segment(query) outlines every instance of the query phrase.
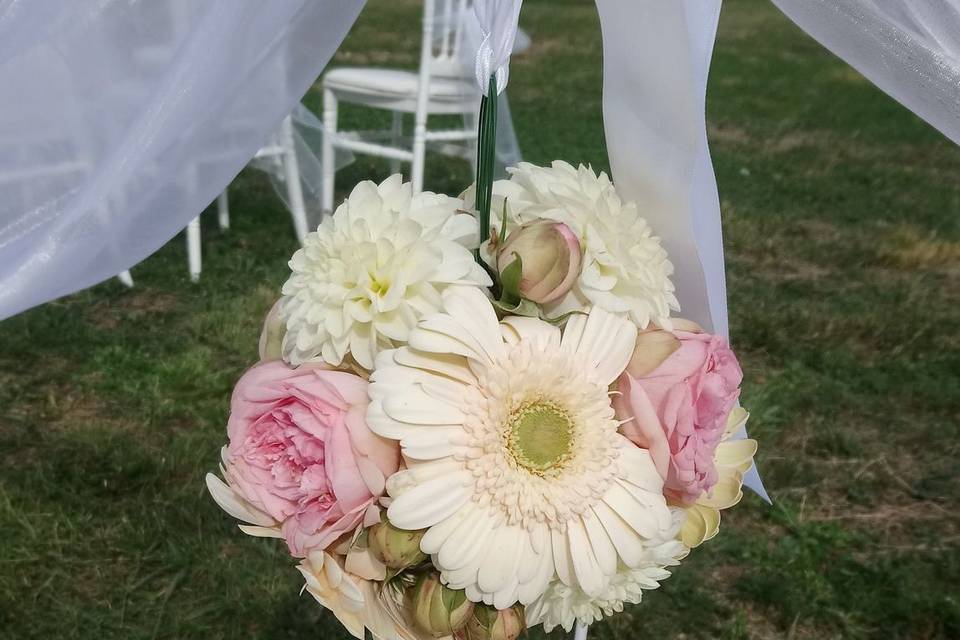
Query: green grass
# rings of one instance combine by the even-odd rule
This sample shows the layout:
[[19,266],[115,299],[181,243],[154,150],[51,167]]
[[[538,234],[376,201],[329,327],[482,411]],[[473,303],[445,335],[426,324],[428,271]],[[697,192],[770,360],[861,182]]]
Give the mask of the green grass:
[[[776,504],[769,508],[751,496],[724,518],[723,534],[697,552],[642,605],[593,629],[594,638],[960,638],[960,463],[960,151],[811,41],[762,0],[727,0],[708,93],[710,134],[723,204],[733,339],[747,374],[743,398],[761,448],[759,463]],[[233,228],[224,234],[205,216],[203,279],[189,284],[182,237],[133,270],[138,286],[131,292],[112,282],[30,311],[0,325],[0,638],[125,639],[176,638],[346,638],[309,597],[297,595],[302,581],[279,544],[244,537],[204,492],[203,473],[216,467],[232,383],[255,358],[259,324],[281,285],[296,240],[280,203],[261,174],[246,170],[232,186]],[[542,163],[557,157],[607,167],[601,121],[600,35],[592,2],[527,0],[522,18],[535,46],[512,64],[512,110],[526,159]],[[419,38],[415,0],[374,0],[337,56],[340,63],[415,65]],[[455,193],[471,179],[467,164],[431,157],[426,186]],[[362,158],[337,176],[340,189],[366,177],[385,178],[387,164]],[[381,114],[344,110],[355,124],[386,122]],[[319,107],[316,90],[307,103]]]

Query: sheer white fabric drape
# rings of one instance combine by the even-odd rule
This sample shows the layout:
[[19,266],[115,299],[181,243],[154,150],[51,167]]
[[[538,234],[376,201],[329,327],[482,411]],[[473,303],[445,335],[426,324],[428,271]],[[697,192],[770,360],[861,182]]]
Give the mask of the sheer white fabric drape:
[[774,4],[814,38],[916,114],[927,121],[956,143],[960,144],[960,0],[773,0]]
[[298,101],[341,42],[362,7],[362,0],[70,0],[10,0],[0,3],[0,318],[99,282],[132,265],[162,246],[217,196]]

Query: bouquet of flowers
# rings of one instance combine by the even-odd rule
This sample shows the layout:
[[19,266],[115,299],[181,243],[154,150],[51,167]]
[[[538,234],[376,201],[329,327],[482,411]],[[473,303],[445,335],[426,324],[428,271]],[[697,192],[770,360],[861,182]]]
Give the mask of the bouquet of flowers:
[[208,473],[207,485],[216,502],[250,535],[283,538],[306,581],[305,588],[357,638],[404,639],[513,640],[527,627],[565,628],[592,623],[641,601],[643,589],[654,589],[691,550],[718,533],[720,512],[741,500],[743,475],[751,466],[757,443],[742,436],[747,414],[737,403],[742,372],[726,341],[670,314],[678,309],[668,256],[635,203],[623,202],[606,174],[558,161],[544,168],[521,162],[507,180],[493,181],[498,74],[490,74],[479,117],[477,180],[459,197],[414,191],[400,176],[359,184],[292,257],[290,276],[263,324],[259,363],[244,374],[233,393],[220,478]]
[[356,637],[399,638],[513,639],[527,626],[571,629],[575,623],[590,624],[640,601],[644,589],[654,589],[689,552],[718,532],[721,511],[739,502],[743,475],[752,463],[756,442],[736,437],[748,416],[737,404],[742,372],[726,341],[670,314],[677,309],[668,256],[636,205],[622,201],[606,174],[556,161],[549,168],[520,163],[506,180],[470,188],[460,197],[414,192],[399,176],[360,184],[293,256],[281,297],[266,318],[260,342],[260,362],[245,373],[234,389],[220,476],[207,475],[210,493],[246,534],[281,538],[298,562],[307,590]]

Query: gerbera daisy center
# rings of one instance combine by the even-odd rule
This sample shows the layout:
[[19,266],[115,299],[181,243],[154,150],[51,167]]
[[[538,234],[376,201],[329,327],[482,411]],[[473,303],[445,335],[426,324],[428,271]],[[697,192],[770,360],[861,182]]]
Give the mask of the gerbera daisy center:
[[509,421],[508,441],[507,445],[515,461],[522,467],[538,475],[562,465],[569,457],[572,450],[574,423],[568,413],[553,403],[542,401],[537,401],[522,405],[511,413]]

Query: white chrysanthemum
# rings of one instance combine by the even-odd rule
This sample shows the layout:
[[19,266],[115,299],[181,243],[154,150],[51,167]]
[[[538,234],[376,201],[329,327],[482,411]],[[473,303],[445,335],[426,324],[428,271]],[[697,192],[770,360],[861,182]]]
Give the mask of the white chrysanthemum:
[[593,597],[575,586],[570,586],[558,581],[552,582],[544,594],[525,608],[527,627],[542,624],[547,633],[559,626],[569,632],[577,621],[585,625],[590,625],[616,613],[622,612],[625,604],[637,604],[641,602],[643,590],[656,589],[661,581],[669,577],[670,573],[665,567],[678,565],[689,550],[675,537],[684,519],[683,509],[671,509],[674,524],[667,536],[661,539],[647,541],[643,550],[642,560],[633,568],[621,564],[606,589]]
[[663,538],[673,523],[662,493],[662,481],[648,453],[620,435],[608,393],[609,384],[622,373],[631,355],[637,331],[635,324],[600,309],[571,317],[563,331],[537,318],[509,317],[499,324],[490,302],[479,289],[457,287],[444,292],[444,312],[426,317],[410,335],[409,346],[381,353],[371,380],[367,423],[376,434],[400,441],[407,467],[390,478],[386,486],[392,499],[387,515],[393,524],[404,529],[428,529],[420,543],[451,589],[465,589],[468,598],[502,608],[536,600],[554,578],[591,594],[603,593],[621,564],[637,568],[643,561],[646,540]]
[[404,341],[421,316],[440,310],[442,291],[452,284],[491,285],[488,275],[476,264],[468,245],[477,241],[477,222],[472,215],[462,212],[462,200],[427,192],[413,195],[411,186],[395,174],[379,185],[368,181],[358,184],[347,199],[306,238],[303,247],[294,254],[289,264],[293,273],[283,287],[282,312],[287,330],[283,340],[283,358],[295,366],[316,359],[338,366],[349,353],[364,368],[371,369],[377,353]]
[[[542,217],[566,223],[579,238],[584,255],[581,275],[571,292],[560,301],[551,305],[551,310],[557,313],[594,305],[614,313],[628,315],[642,330],[651,322],[668,327],[670,310],[680,310],[670,277],[674,270],[666,252],[635,204],[622,202],[607,175],[583,166],[576,168],[562,161],[554,161],[550,167],[539,167],[526,162],[508,170],[512,178],[494,183],[494,196],[508,199],[508,225],[521,224]],[[492,215],[494,226],[499,227],[498,215]]]

